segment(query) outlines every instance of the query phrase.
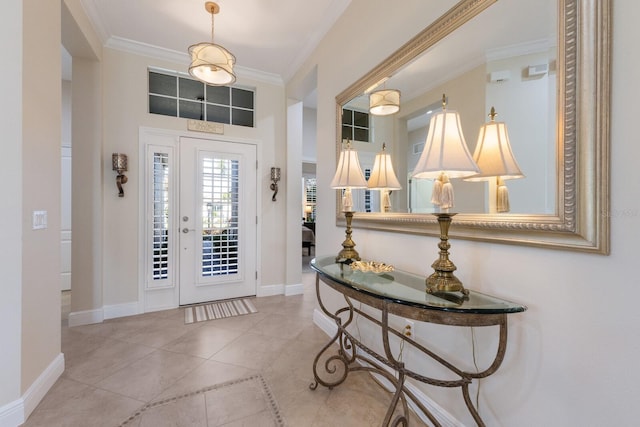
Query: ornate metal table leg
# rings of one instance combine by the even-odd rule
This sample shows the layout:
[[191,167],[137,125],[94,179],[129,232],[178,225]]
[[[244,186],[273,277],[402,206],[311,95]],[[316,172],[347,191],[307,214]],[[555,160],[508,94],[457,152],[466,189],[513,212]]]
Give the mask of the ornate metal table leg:
[[[349,302],[349,308],[341,308],[334,314],[328,311],[322,302],[320,295],[319,284],[319,277],[316,273],[316,294],[319,305],[322,311],[336,322],[338,329],[336,333],[331,339],[319,352],[316,356],[313,363],[314,382],[309,385],[310,389],[315,390],[319,384],[324,386],[330,389],[344,382],[348,374],[350,361],[343,349],[351,347],[347,342],[346,344],[343,331],[345,327],[353,320],[353,308]],[[336,374],[339,365],[343,365],[344,373],[336,379],[331,381],[326,381],[321,378],[318,371],[318,367],[321,358],[324,353],[333,346],[337,340],[340,345],[340,349],[337,354],[329,357],[324,363],[324,371],[328,374]],[[343,326],[342,319],[339,314],[349,310],[349,317]]]
[[[507,319],[505,314],[499,326],[500,327],[499,338],[499,343],[493,363],[484,371],[475,373],[468,372],[464,372],[465,376],[470,379],[478,379],[487,377],[497,371],[503,360],[506,352],[507,338]],[[485,427],[485,424],[479,414],[477,409],[473,403],[469,393],[469,383],[462,386],[463,398],[470,413],[479,427]]]

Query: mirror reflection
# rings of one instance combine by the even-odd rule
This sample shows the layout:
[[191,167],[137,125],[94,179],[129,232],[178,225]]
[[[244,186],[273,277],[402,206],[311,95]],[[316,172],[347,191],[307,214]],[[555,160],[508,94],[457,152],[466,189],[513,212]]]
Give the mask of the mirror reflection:
[[[446,95],[446,109],[458,111],[462,134],[470,153],[474,155],[481,128],[491,121],[490,110],[495,108],[494,122],[506,124],[511,150],[522,174],[502,174],[509,195],[508,212],[514,214],[552,214],[556,213],[557,169],[557,81],[556,69],[557,47],[557,17],[556,0],[513,0],[497,2],[423,53],[402,69],[342,105],[342,139],[350,141],[357,153],[366,178],[377,177],[374,164],[383,152],[390,160],[398,185],[382,187],[378,178],[372,188],[353,190],[353,210],[360,212],[432,213],[439,208],[432,203],[434,178],[416,178],[414,171],[425,147],[432,117],[442,111],[442,96]],[[476,182],[454,177],[450,180],[455,190],[455,206],[452,211],[463,213],[499,213],[505,211],[499,202],[502,189],[497,184],[499,178],[488,176]],[[399,100],[399,111],[392,110]]]

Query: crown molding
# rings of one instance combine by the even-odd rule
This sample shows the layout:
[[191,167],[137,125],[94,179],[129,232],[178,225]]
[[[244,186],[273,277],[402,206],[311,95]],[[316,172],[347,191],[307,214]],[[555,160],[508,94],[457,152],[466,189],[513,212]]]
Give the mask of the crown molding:
[[[107,48],[137,55],[180,64],[184,64],[185,68],[190,64],[190,56],[186,52],[181,52],[123,38],[111,36],[104,45]],[[284,82],[281,76],[273,73],[269,73],[245,67],[235,66],[234,69],[238,78],[256,80],[261,82],[280,86],[284,86]]]

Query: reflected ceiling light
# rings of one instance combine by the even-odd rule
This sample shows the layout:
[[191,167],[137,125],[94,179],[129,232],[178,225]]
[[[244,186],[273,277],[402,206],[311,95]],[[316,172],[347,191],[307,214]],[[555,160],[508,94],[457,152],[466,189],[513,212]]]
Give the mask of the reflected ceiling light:
[[223,47],[214,43],[214,15],[218,13],[220,9],[219,5],[214,2],[205,2],[205,8],[211,15],[211,42],[203,42],[196,44],[190,46],[188,50],[191,57],[191,63],[189,69],[189,74],[195,78],[207,84],[217,86],[221,86],[233,84],[237,79],[233,71],[233,67],[235,63],[235,56]]
[[400,91],[391,89],[384,89],[371,93],[369,98],[370,104],[369,110],[371,114],[381,116],[397,113],[400,109]]
[[523,178],[524,176],[513,154],[510,143],[506,124],[503,122],[495,122],[496,111],[492,106],[489,116],[491,121],[482,125],[479,132],[478,141],[474,153],[474,160],[480,169],[480,174],[465,179],[469,181],[489,180],[497,177],[496,206],[496,212],[509,212],[510,208],[509,203],[508,190],[503,181],[507,179],[512,179]]

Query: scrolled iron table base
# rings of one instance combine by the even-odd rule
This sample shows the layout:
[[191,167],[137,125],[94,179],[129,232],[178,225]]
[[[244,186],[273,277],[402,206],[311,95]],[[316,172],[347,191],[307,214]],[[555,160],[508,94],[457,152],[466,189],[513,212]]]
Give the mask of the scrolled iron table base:
[[[437,311],[400,304],[388,299],[382,299],[343,285],[324,275],[316,274],[316,294],[319,305],[324,314],[334,320],[337,326],[337,332],[314,358],[313,369],[314,380],[309,387],[314,391],[319,385],[331,389],[343,383],[347,378],[349,373],[358,371],[378,374],[387,380],[395,390],[381,426],[409,426],[409,412],[408,399],[436,426],[442,426],[438,420],[406,386],[406,379],[410,378],[434,386],[453,388],[460,387],[466,407],[478,426],[485,426],[470,396],[469,387],[475,379],[486,378],[498,369],[505,355],[507,339],[507,315],[503,313],[487,314],[465,313],[454,313],[443,311]],[[499,341],[495,358],[488,368],[480,372],[469,372],[459,368],[423,345],[389,326],[389,314],[422,321],[453,326],[499,326]],[[451,380],[436,379],[424,376],[407,368],[402,360],[397,360],[391,351],[390,340],[392,334],[447,369],[459,378]],[[384,354],[380,354],[367,346],[349,332],[348,327],[354,320],[355,314],[380,327]],[[331,313],[323,303],[320,293],[320,281],[343,294],[347,305]],[[371,307],[381,310],[381,318],[377,319],[364,312],[353,304],[354,300]],[[400,413],[393,417],[400,403]],[[334,349],[337,342],[338,348],[335,354],[331,353]],[[323,355],[326,359],[322,363]]]

